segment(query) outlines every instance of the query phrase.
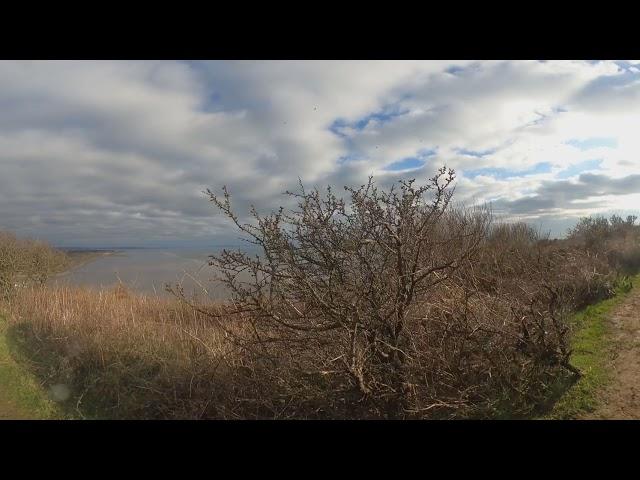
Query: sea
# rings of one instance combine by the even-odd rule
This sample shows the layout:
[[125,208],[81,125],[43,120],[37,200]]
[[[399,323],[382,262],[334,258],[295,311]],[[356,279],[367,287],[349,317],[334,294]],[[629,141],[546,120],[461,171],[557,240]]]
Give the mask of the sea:
[[140,293],[162,296],[171,295],[167,290],[167,286],[181,286],[187,295],[205,296],[215,300],[227,299],[230,293],[221,282],[216,279],[217,273],[214,267],[208,265],[210,255],[219,253],[215,250],[175,249],[155,249],[125,248],[106,254],[52,278],[49,282],[53,284],[65,284],[87,286],[97,289],[110,289],[122,284],[131,290]]

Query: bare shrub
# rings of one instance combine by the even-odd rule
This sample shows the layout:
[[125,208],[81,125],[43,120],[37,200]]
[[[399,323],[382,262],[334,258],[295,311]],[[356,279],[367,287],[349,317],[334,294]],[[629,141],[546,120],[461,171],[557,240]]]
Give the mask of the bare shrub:
[[492,225],[487,240],[488,243],[505,251],[515,248],[524,248],[532,246],[543,239],[537,230],[523,222],[518,222],[514,223],[496,223]]
[[593,251],[599,251],[604,249],[605,242],[609,237],[611,232],[609,222],[606,217],[598,216],[591,216],[589,217],[582,217],[574,227],[569,230],[568,235],[568,239],[578,242],[581,245]]
[[595,255],[605,256],[612,267],[623,273],[634,273],[640,270],[640,226],[635,224],[637,217],[632,215],[627,216],[624,220],[618,215],[613,215],[608,219],[601,216],[583,217],[574,228],[570,229],[568,236],[569,241],[579,245]]
[[[252,326],[241,331],[250,335],[234,339],[273,370],[284,384],[300,386],[297,402],[316,403],[347,416],[396,418],[423,417],[440,411],[448,415],[465,415],[498,401],[500,388],[527,401],[546,378],[563,369],[570,370],[563,302],[557,287],[545,278],[554,262],[523,255],[539,240],[536,232],[522,225],[491,227],[491,214],[485,209],[453,209],[450,204],[454,172],[443,168],[426,186],[417,187],[414,181],[400,182],[387,192],[379,190],[372,181],[356,189],[346,188],[351,197],[348,204],[329,190],[323,196],[317,189],[290,194],[298,200],[298,209],[262,216],[252,208],[253,224],[243,223],[232,209],[227,189],[221,199],[209,190],[210,198],[261,251],[257,256],[226,250],[210,260],[223,274],[221,279],[233,293],[233,315]],[[516,279],[532,275],[530,292]],[[512,255],[507,263],[503,255]],[[541,291],[549,291],[541,300]]]
[[33,282],[43,284],[51,274],[62,269],[67,265],[68,259],[64,253],[54,249],[44,242],[18,238],[10,232],[0,232],[0,294],[7,296],[16,286],[22,286]]

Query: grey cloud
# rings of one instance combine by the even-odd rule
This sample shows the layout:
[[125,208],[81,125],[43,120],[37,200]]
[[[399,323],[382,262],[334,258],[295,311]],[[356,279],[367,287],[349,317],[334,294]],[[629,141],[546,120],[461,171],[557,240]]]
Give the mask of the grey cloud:
[[[239,212],[246,212],[251,204],[266,212],[290,201],[280,193],[296,188],[298,176],[308,185],[361,185],[372,172],[383,186],[401,177],[429,178],[443,162],[453,167],[492,166],[493,156],[477,159],[456,154],[455,148],[482,150],[501,147],[513,139],[514,132],[536,114],[526,115],[522,121],[501,111],[507,103],[524,99],[540,105],[542,117],[554,115],[544,108],[578,97],[581,105],[606,93],[606,86],[594,84],[571,97],[593,79],[593,65],[547,66],[529,62],[63,62],[0,62],[0,227],[64,244],[144,244],[168,242],[227,242],[237,237],[201,192],[209,187],[219,192],[226,183]],[[594,191],[634,191],[638,180],[630,177],[614,182],[584,175],[577,184],[545,183],[533,198],[504,205],[517,212],[544,212],[559,208],[572,208],[571,201]],[[373,122],[363,131],[351,130],[345,139],[329,129],[339,118],[351,123],[396,104],[410,112],[385,123]],[[420,149],[440,147],[424,166],[410,172],[383,172],[380,167],[416,154]],[[359,153],[364,160],[340,163],[339,158]],[[445,71],[452,65],[459,66],[454,75]]]
[[640,72],[626,71],[618,75],[601,77],[594,79],[574,94],[567,102],[571,105],[576,106],[589,111],[596,111],[601,113],[626,112],[640,107]]
[[[612,195],[616,196],[640,193],[640,174],[617,178],[612,178],[605,175],[581,174],[577,182],[566,181],[544,182],[536,191],[534,195],[525,197],[515,200],[499,200],[494,203],[495,208],[513,214],[542,214],[551,212],[557,209],[563,210],[596,208],[603,205],[597,198]],[[597,199],[590,201],[585,201],[593,197]],[[582,202],[575,203],[578,199]]]

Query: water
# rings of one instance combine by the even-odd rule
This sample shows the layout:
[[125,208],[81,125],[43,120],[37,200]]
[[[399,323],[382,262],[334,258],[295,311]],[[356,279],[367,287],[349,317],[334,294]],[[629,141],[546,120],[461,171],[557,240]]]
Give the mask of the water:
[[113,288],[121,282],[133,291],[147,294],[170,295],[165,289],[165,285],[181,284],[187,296],[196,293],[200,296],[205,295],[212,299],[221,299],[228,298],[228,292],[220,282],[214,280],[216,272],[208,263],[208,256],[216,251],[188,250],[184,249],[176,250],[130,249],[100,257],[52,279],[51,283],[89,286],[95,288]]

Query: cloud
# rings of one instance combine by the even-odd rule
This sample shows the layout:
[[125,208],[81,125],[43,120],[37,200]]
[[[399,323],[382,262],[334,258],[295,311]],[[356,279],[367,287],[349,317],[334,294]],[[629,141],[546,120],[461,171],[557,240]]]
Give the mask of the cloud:
[[640,119],[640,70],[625,62],[445,61],[304,61],[174,62],[0,61],[0,227],[67,245],[213,244],[235,242],[236,235],[206,200],[202,190],[228,185],[241,212],[252,203],[265,212],[287,201],[280,193],[296,186],[298,177],[312,186],[362,184],[371,173],[383,184],[402,177],[428,178],[443,162],[459,170],[458,198],[466,202],[493,202],[507,213],[552,221],[558,217],[629,206],[637,190],[640,142],[634,127]]
[[597,201],[598,197],[622,196],[640,193],[640,174],[631,175],[620,178],[612,178],[606,175],[592,174],[581,174],[577,181],[544,181],[536,191],[534,195],[530,195],[514,200],[502,200],[494,203],[498,209],[506,209],[509,213],[538,215],[559,210],[564,212],[571,209],[583,210],[587,207],[593,208],[604,205]]

